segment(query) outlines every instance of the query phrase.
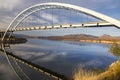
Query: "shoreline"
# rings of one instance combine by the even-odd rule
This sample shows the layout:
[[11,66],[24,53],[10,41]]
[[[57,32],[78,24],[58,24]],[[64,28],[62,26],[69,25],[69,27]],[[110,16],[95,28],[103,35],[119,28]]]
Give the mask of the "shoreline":
[[111,44],[115,43],[120,44],[120,41],[114,41],[102,40],[78,40],[81,42],[85,42],[98,43],[107,44]]
[[83,42],[96,43],[107,44],[111,44],[115,43],[120,44],[120,41],[116,40],[92,40],[88,39],[86,40],[82,40],[70,39],[55,39],[43,38],[37,38],[40,39],[50,40],[59,41],[70,41]]

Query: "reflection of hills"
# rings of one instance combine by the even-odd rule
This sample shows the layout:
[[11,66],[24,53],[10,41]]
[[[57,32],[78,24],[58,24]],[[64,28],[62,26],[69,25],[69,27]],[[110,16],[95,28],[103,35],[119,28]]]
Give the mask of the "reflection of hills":
[[[27,40],[24,36],[23,38],[23,35],[21,35],[13,34],[8,41],[9,34],[8,33],[5,37],[4,41],[0,41],[0,42],[13,44],[23,43],[27,42]],[[1,40],[2,38],[2,36],[4,35],[0,36]]]
[[12,36],[22,38],[27,38],[28,36],[29,35],[19,34],[12,34]]
[[96,36],[84,34],[74,34],[76,35],[72,35],[58,36],[53,36],[43,37],[39,37],[37,38],[43,39],[56,40],[70,40],[75,41],[88,42],[95,42],[104,43],[108,43],[119,42],[120,44],[120,37],[107,35],[105,34],[100,36]]

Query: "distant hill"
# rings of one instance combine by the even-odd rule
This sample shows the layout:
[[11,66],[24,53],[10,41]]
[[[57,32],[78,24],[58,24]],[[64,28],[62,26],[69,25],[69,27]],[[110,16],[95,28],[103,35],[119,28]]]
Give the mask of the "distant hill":
[[104,34],[99,37],[100,38],[111,38],[112,36],[105,34]]
[[110,40],[115,40],[120,39],[120,37],[118,36],[112,36],[104,34],[105,35],[101,35],[99,38],[101,39]]
[[62,40],[75,41],[88,42],[102,43],[112,43],[116,42],[120,44],[120,37],[118,36],[112,36],[104,34],[100,36],[96,36],[85,34],[74,34],[76,35],[72,35],[58,36],[50,36],[46,37],[42,36],[41,38],[41,36],[37,38],[43,39],[56,40]]
[[79,39],[97,39],[99,37],[95,36],[86,34],[77,34],[75,35],[66,35],[62,37],[66,38]]
[[58,36],[30,36],[22,34],[12,34],[12,36],[26,38],[35,38],[46,39],[59,40],[64,40],[68,39],[69,41],[69,39],[76,40],[120,40],[120,36],[113,36],[105,34],[101,35],[102,36],[97,36],[85,34],[74,34],[70,35]]
[[63,40],[67,39],[80,40],[118,40],[119,39],[120,41],[120,37],[118,36],[112,36],[104,34],[100,36],[96,36],[85,34],[74,34],[76,35],[72,35],[58,36],[53,36],[43,37],[45,36],[41,37],[37,37],[39,38],[50,39],[58,39],[56,40],[61,39],[65,39]]
[[87,42],[103,43],[112,43],[116,42],[120,44],[120,36],[113,36],[105,34],[101,35],[102,36],[97,36],[85,34],[74,34],[70,35],[58,36],[31,36],[20,34],[13,34],[12,36],[23,38],[35,38],[42,39],[55,40],[63,40],[74,41]]
[[[4,41],[1,41],[0,39],[0,43],[4,43],[15,44],[23,43],[27,42],[27,40],[25,36],[27,35],[23,35],[19,34],[21,35],[17,34],[12,34],[12,35],[8,41],[9,35],[10,34],[6,34],[5,39],[4,37]],[[0,35],[0,38],[2,38],[3,34],[1,37]]]

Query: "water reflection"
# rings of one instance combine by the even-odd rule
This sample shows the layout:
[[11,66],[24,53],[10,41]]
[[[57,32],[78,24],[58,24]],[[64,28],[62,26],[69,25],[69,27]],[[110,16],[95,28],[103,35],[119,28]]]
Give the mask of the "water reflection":
[[80,67],[82,67],[86,69],[101,69],[103,70],[107,68],[113,61],[118,60],[107,50],[109,49],[109,45],[104,44],[92,43],[83,43],[79,42],[63,41],[53,41],[47,40],[33,39],[29,39],[27,43],[23,44],[13,45],[11,46],[14,52],[14,54],[28,60],[40,65],[41,65],[52,70],[57,72],[63,74],[63,75],[72,76],[73,71],[77,68]]
[[3,52],[0,51],[0,80],[19,80],[15,74],[11,69],[10,66],[7,61],[3,53]]

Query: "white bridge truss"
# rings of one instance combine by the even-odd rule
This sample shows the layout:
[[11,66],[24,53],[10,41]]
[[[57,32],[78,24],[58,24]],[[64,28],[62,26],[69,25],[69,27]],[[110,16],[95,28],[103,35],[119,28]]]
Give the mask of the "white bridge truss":
[[[117,20],[108,16],[105,15],[92,10],[88,9],[82,7],[69,4],[63,3],[51,2],[49,3],[44,3],[35,5],[28,8],[19,13],[13,20],[7,28],[3,37],[2,40],[4,40],[4,38],[7,32],[8,31],[12,29],[12,30],[16,30],[16,27],[26,18],[33,13],[38,11],[43,10],[50,8],[57,8],[68,9],[84,13],[85,14],[87,14],[94,17],[105,21],[111,24],[112,24],[117,27],[120,28],[120,24],[119,20]],[[79,26],[81,26],[80,24]],[[82,25],[83,27],[83,24]]]

